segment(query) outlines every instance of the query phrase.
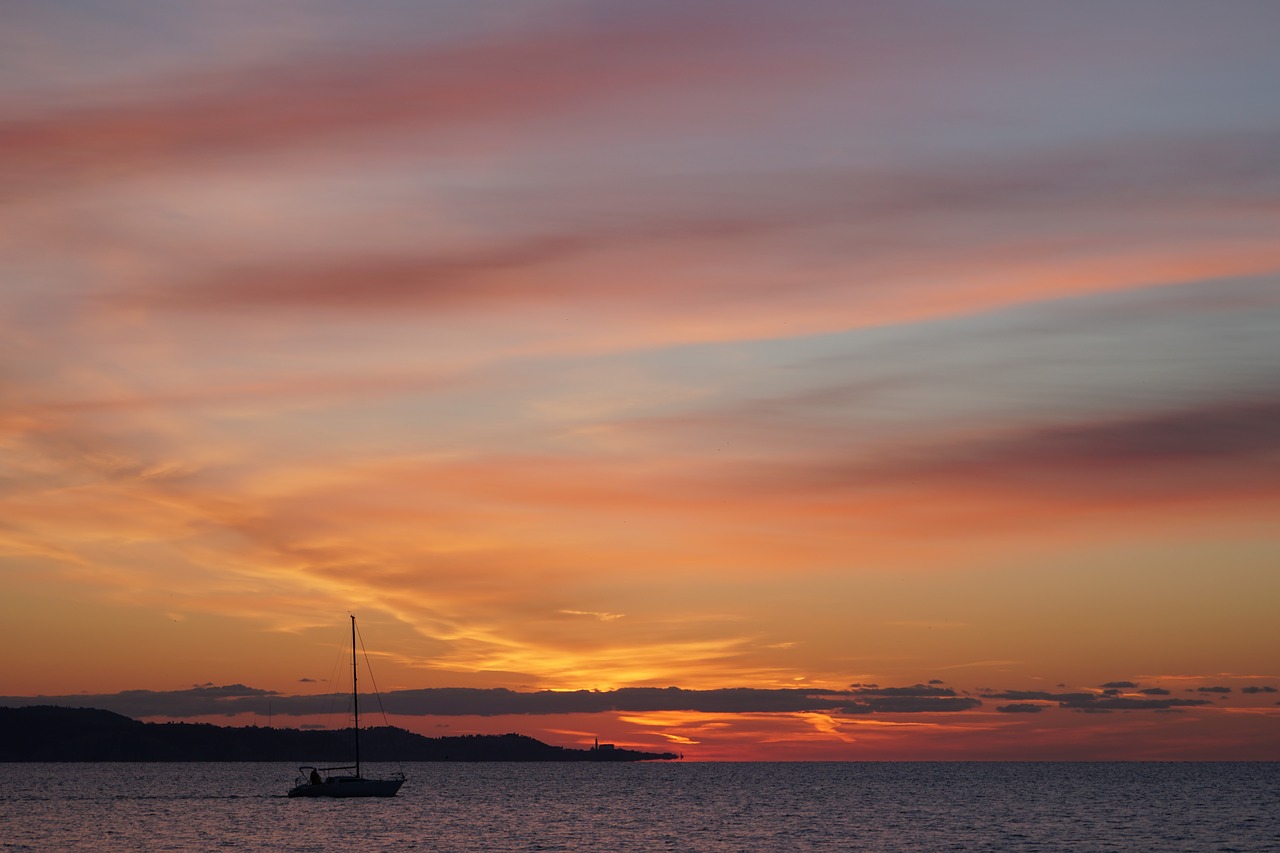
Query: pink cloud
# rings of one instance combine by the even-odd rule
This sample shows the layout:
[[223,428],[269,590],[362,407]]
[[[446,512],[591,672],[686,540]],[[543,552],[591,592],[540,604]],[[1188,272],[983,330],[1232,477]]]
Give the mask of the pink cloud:
[[531,121],[656,90],[672,95],[695,69],[701,80],[739,80],[746,74],[765,73],[731,48],[751,36],[746,20],[714,20],[683,14],[679,26],[631,21],[629,26],[580,23],[425,49],[395,49],[293,60],[285,64],[206,74],[157,85],[155,94],[51,113],[10,116],[0,135],[0,153],[11,186],[65,185],[129,174],[141,169],[171,168],[284,147],[336,144],[389,131],[437,133],[458,127],[496,122]]

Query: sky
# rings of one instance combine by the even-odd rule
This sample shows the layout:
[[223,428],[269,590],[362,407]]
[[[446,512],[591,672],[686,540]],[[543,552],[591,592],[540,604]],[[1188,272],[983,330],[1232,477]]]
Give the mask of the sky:
[[389,722],[427,735],[520,732],[566,747],[605,741],[703,760],[1280,759],[1280,51],[1280,5],[1258,2],[761,2],[536,0],[511,2],[57,0],[0,6],[0,705],[74,703],[143,718],[243,725],[340,725],[349,612],[355,614]]

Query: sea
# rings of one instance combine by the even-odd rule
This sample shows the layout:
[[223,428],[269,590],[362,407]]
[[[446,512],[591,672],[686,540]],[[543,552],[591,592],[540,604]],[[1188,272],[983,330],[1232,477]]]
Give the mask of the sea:
[[578,851],[1204,851],[1280,851],[1280,763],[679,763],[418,763],[366,767],[366,775],[403,770],[409,779],[397,797],[384,799],[287,799],[297,768],[276,763],[182,763],[0,764],[0,848],[7,850],[281,850]]

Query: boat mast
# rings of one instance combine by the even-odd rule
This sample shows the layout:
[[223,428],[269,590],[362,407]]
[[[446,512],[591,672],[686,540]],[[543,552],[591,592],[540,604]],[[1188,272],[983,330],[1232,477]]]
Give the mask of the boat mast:
[[359,722],[357,676],[356,637],[355,616],[351,613],[352,645],[353,693],[354,724],[355,734],[355,757],[356,777],[360,779]]

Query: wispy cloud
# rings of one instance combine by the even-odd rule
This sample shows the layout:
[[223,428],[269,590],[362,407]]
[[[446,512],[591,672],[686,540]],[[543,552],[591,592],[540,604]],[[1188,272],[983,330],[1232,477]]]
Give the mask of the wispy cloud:
[[[1015,489],[1034,487],[1034,477],[1049,477],[1049,488],[1058,488],[1078,478],[1085,483],[1139,476],[1169,475],[1183,465],[1191,469],[1205,462],[1242,466],[1218,471],[1224,481],[1254,480],[1255,488],[1265,485],[1249,475],[1256,460],[1269,457],[1280,445],[1269,426],[1280,417],[1280,400],[1230,400],[1218,404],[1124,419],[1095,421],[982,439],[932,454],[925,450],[919,458],[886,465],[883,472],[891,476],[969,478],[979,475],[997,488],[1006,483]],[[1133,484],[1139,489],[1151,488],[1150,480]]]
[[[716,73],[706,58],[719,55],[723,75],[742,74],[749,69],[729,51],[710,46],[711,21],[684,13],[681,27],[657,26],[636,19],[627,27],[566,22],[560,27],[462,43],[363,53],[341,53],[169,81],[152,95],[85,105],[55,114],[14,117],[0,137],[0,148],[12,179],[60,184],[116,177],[123,173],[205,164],[213,157],[227,157],[276,148],[373,137],[393,129],[435,133],[460,126],[533,119],[656,89],[671,91],[686,75],[695,54],[701,74]],[[715,27],[716,42],[725,46],[739,28],[721,21]],[[660,53],[663,63],[649,61]]]
[[[647,313],[655,296],[698,316],[710,306],[737,323],[758,323],[723,300],[792,308],[802,317],[816,299],[829,309],[844,304],[841,325],[933,316],[1023,301],[1027,291],[997,282],[1046,261],[1071,267],[1076,244],[1084,239],[1103,252],[1119,251],[1104,234],[1070,234],[1072,213],[1059,196],[1066,193],[1085,209],[1148,204],[1156,221],[1174,200],[1163,196],[1174,186],[1186,193],[1188,169],[1210,169],[1221,160],[1234,164],[1227,174],[1204,173],[1203,186],[1226,197],[1214,203],[1239,205],[1238,195],[1257,194],[1263,207],[1280,197],[1280,186],[1264,191],[1258,177],[1275,172],[1270,161],[1245,170],[1237,164],[1275,155],[1274,139],[1218,142],[1223,155],[1206,154],[1201,144],[1154,172],[1148,143],[1135,144],[1127,157],[1109,149],[1086,157],[1103,162],[1128,161],[1140,190],[1089,164],[1077,165],[1079,175],[1053,155],[1010,175],[1010,164],[944,163],[932,177],[909,172],[896,179],[859,175],[733,173],[697,178],[668,178],[665,192],[646,174],[608,188],[581,185],[571,176],[513,199],[475,193],[459,200],[501,222],[513,218],[508,210],[525,211],[533,225],[467,249],[407,247],[379,254],[362,252],[305,259],[286,255],[248,264],[224,264],[196,275],[170,272],[157,285],[134,285],[114,297],[124,304],[185,311],[387,312],[407,309],[453,312],[517,310],[562,301]],[[1156,263],[1141,278],[1077,275],[1039,282],[1037,297],[1126,288],[1178,274]],[[658,252],[691,258],[711,257],[740,270],[734,277],[694,277],[671,268],[652,276],[645,258]],[[990,218],[990,234],[968,246],[949,245],[952,221]],[[820,269],[774,269],[765,255],[780,251],[831,259]],[[1272,270],[1280,257],[1260,244],[1243,267],[1220,266],[1221,274]],[[890,275],[904,284],[896,293],[850,285],[850,279]],[[1126,233],[1128,246],[1164,236]],[[946,273],[945,291],[926,283]],[[423,204],[434,212],[439,203],[424,198]],[[764,279],[751,267],[769,268]],[[944,291],[946,301],[930,305]],[[745,335],[761,331],[744,325]]]

